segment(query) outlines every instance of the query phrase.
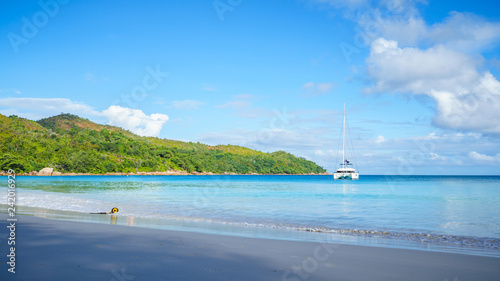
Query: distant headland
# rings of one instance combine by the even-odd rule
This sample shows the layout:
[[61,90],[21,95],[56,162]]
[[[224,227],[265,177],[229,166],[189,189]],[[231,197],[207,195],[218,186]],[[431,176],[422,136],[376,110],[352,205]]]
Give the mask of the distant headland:
[[294,174],[328,174],[325,169],[306,159],[283,151],[266,153],[239,146],[229,145],[210,146],[205,144],[150,137],[143,137],[118,127],[98,124],[72,114],[62,114],[37,121],[33,121],[13,115],[8,117],[0,114],[0,171],[14,170],[19,175],[211,175]]

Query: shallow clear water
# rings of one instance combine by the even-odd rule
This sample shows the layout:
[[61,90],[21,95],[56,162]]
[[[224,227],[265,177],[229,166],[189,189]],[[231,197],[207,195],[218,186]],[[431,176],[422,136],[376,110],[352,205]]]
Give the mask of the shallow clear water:
[[[340,242],[369,244],[437,249],[450,248],[460,252],[500,256],[500,176],[362,176],[358,181],[335,181],[330,176],[81,176],[67,177],[17,177],[18,206],[31,207],[22,209],[29,214],[41,209],[57,210],[44,212],[64,219],[109,222],[110,217],[92,216],[87,213],[108,211],[113,207],[119,207],[120,211],[115,222],[142,226],[241,235],[305,240],[316,239],[317,235],[335,235]],[[7,177],[0,177],[0,182],[5,182],[0,189],[0,202],[7,202]],[[64,215],[59,211],[67,211]]]

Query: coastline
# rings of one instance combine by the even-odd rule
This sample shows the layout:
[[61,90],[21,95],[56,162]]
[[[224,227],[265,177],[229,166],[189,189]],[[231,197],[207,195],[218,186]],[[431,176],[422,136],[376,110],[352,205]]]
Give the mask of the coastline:
[[6,261],[7,249],[7,214],[0,214],[1,239],[3,260],[0,264],[0,279],[5,280],[66,280],[69,276],[73,280],[168,280],[437,280],[497,280],[500,275],[500,258],[487,257],[437,252],[327,243],[329,241],[307,242],[238,237],[177,231],[55,220],[19,215],[16,224],[16,274],[9,273]]
[[[27,173],[21,173],[15,175],[17,176],[173,176],[184,175],[182,176],[191,175],[229,175],[333,175],[327,172],[323,173],[317,173],[295,174],[262,174],[256,173],[242,174],[230,172],[221,173],[203,172],[191,172],[175,170],[170,170],[163,172],[159,171],[151,172],[141,172],[131,173],[115,172],[102,174],[84,173],[72,173],[74,172],[66,173],[56,172],[46,173],[42,173],[34,171]],[[8,173],[4,171],[0,171],[0,176],[8,176]]]

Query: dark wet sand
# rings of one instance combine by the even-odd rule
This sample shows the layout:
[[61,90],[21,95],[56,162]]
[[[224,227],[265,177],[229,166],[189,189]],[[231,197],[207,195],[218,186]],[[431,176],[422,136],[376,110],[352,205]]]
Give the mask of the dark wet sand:
[[226,236],[122,226],[52,220],[20,215],[16,224],[16,274],[8,272],[7,256],[8,250],[7,240],[9,232],[5,214],[0,214],[0,280],[99,280],[114,281],[137,280],[344,280],[361,280],[365,281],[388,280],[484,281],[489,280],[500,280],[500,259],[496,258],[437,252],[336,244],[313,242],[286,241]]

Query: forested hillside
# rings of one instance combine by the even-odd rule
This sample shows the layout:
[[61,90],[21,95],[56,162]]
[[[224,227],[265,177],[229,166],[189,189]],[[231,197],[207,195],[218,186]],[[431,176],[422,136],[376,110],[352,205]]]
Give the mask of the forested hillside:
[[15,116],[6,117],[0,114],[0,170],[14,169],[18,173],[37,171],[45,167],[51,167],[60,172],[90,173],[99,174],[115,172],[145,172],[175,170],[191,172],[233,173],[246,174],[250,173],[269,174],[292,174],[323,173],[327,171],[313,162],[282,151],[265,153],[242,147],[229,145],[211,146],[199,143],[186,142],[150,137],[142,137],[117,127],[96,124],[86,119],[70,114],[64,114],[40,120],[36,122]]

